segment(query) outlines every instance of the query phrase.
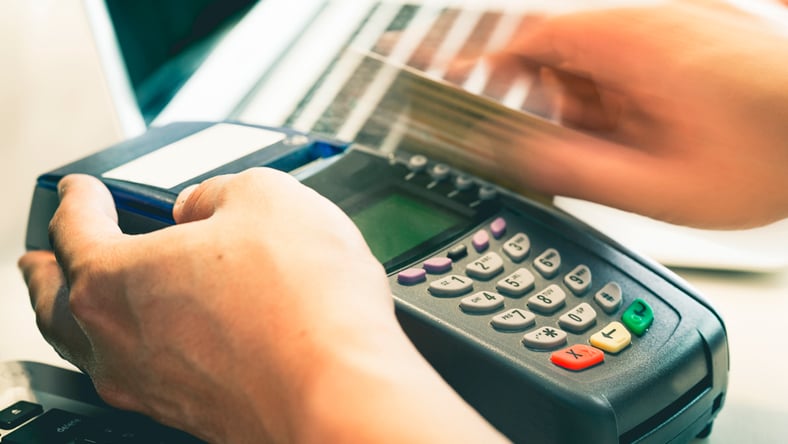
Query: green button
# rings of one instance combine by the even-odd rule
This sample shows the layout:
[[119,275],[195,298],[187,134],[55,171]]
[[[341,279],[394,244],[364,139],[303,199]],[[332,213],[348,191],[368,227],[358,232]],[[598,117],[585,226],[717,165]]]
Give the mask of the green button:
[[622,316],[622,322],[628,329],[637,335],[640,336],[650,327],[654,319],[653,311],[649,304],[642,299],[638,298],[629,306]]

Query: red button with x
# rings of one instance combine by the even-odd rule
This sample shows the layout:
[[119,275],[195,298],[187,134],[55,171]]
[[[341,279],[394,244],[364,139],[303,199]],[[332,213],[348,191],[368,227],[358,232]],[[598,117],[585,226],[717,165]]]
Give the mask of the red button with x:
[[594,347],[582,344],[577,344],[555,352],[551,353],[551,362],[561,367],[575,371],[580,371],[598,364],[604,362],[604,352]]

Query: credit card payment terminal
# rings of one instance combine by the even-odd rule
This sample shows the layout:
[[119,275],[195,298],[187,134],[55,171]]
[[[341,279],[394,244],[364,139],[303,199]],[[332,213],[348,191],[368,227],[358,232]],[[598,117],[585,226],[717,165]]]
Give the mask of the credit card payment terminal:
[[418,349],[454,389],[496,427],[515,442],[562,443],[651,443],[686,442],[707,435],[725,400],[729,365],[727,338],[721,318],[708,303],[668,270],[630,251],[562,212],[420,154],[397,151],[391,154],[286,130],[227,122],[191,123],[164,126],[40,176],[35,188],[26,241],[28,249],[49,249],[47,226],[58,204],[56,184],[63,175],[79,172],[98,176],[110,189],[116,202],[121,228],[127,233],[143,233],[172,225],[171,207],[181,189],[217,174],[237,172],[257,165],[286,170],[339,206],[352,218],[388,274],[400,323]]

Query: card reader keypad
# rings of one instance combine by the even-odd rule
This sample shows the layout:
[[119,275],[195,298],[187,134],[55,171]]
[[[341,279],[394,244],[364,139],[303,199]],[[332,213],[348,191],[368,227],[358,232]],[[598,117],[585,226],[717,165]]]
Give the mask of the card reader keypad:
[[548,352],[552,363],[559,367],[573,371],[580,371],[603,363],[605,354],[617,355],[626,351],[636,337],[646,334],[654,319],[653,310],[644,299],[638,298],[625,307],[622,286],[616,281],[605,282],[601,285],[595,283],[593,266],[589,264],[562,264],[562,255],[558,248],[549,247],[534,252],[529,233],[522,231],[508,233],[506,217],[496,217],[482,228],[438,254],[396,274],[397,284],[407,287],[427,283],[425,297],[441,299],[456,306],[465,316],[489,316],[489,330],[503,334],[522,333],[521,341],[524,352]]

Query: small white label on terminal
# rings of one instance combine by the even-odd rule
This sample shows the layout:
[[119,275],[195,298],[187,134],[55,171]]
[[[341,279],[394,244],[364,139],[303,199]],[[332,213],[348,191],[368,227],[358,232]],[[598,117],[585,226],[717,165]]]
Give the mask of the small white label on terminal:
[[287,136],[282,133],[254,127],[221,123],[212,126],[126,163],[103,173],[101,177],[139,183],[166,189],[171,188],[188,180],[283,140]]

